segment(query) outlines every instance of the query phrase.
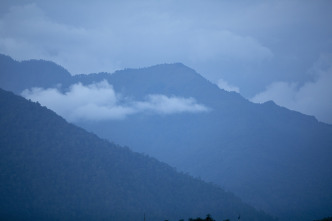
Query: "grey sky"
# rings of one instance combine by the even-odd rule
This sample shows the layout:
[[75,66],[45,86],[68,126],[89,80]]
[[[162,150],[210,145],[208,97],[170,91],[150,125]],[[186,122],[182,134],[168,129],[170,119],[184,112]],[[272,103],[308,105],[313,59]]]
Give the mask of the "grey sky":
[[[3,0],[0,4],[0,52],[9,55],[18,60],[33,58],[51,60],[63,66],[73,74],[105,71],[112,72],[118,69],[143,67],[161,63],[181,62],[195,70],[211,81],[228,89],[238,90],[244,97],[257,102],[273,99],[280,105],[312,115],[323,121],[332,123],[332,88],[331,76],[332,58],[332,2],[320,0],[312,1],[303,0],[267,1],[199,1],[195,0],[179,1],[171,0],[157,1],[81,1],[13,0],[9,1]],[[327,86],[321,87],[322,81]]]

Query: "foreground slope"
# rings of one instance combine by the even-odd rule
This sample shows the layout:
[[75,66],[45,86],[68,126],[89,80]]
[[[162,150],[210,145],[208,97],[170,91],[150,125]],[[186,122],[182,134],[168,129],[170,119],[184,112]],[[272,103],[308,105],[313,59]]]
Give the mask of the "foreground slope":
[[[144,113],[133,115],[121,120],[88,121],[82,120],[75,123],[103,137],[130,147],[135,151],[144,152],[193,175],[215,183],[235,193],[247,202],[276,216],[283,220],[310,220],[331,215],[332,195],[332,126],[319,122],[313,117],[301,114],[278,106],[271,102],[260,104],[254,104],[246,100],[238,94],[224,91],[209,82],[194,71],[182,64],[157,65],[152,67],[139,69],[128,69],[111,74],[103,73],[77,76],[71,77],[68,72],[61,79],[52,75],[60,76],[64,74],[63,69],[50,63],[50,72],[40,72],[39,75],[50,75],[47,82],[43,85],[37,78],[23,88],[18,82],[23,81],[19,76],[30,77],[24,74],[24,70],[6,69],[6,74],[11,76],[11,85],[5,78],[0,84],[17,93],[21,93],[23,89],[34,87],[55,87],[61,82],[64,91],[73,83],[80,82],[87,84],[101,81],[105,79],[124,97],[140,100],[151,94],[161,94],[169,97],[174,96],[186,98],[193,98],[199,103],[209,107],[211,111],[202,113],[190,114],[185,113],[169,115],[146,114]],[[5,63],[14,63],[13,67],[21,67],[22,63],[16,62],[5,56]],[[33,61],[36,66],[33,70],[39,70],[37,61]],[[0,74],[5,76],[3,70]]]
[[0,90],[0,196],[0,220],[136,220],[143,219],[144,213],[147,220],[177,220],[181,218],[203,216],[210,212],[218,221],[227,218],[235,219],[239,214],[249,220],[272,220],[269,216],[259,213],[232,195],[214,186],[186,175],[178,173],[172,168],[151,158],[130,151],[101,139],[67,122],[53,112],[37,104],[26,100],[9,92]]

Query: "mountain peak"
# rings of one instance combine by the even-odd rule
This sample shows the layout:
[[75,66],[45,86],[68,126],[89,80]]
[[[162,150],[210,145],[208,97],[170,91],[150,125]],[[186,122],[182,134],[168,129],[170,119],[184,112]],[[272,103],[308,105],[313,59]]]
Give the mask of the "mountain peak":
[[0,60],[1,64],[5,63],[5,61],[7,61],[14,62],[15,60],[11,57],[7,55],[3,54],[0,54]]
[[138,68],[140,69],[144,69],[157,68],[185,68],[190,69],[189,67],[180,62],[176,62],[172,63],[163,63],[150,66],[142,68]]
[[70,73],[66,69],[59,65],[51,61],[39,60],[32,59],[34,60],[21,61],[21,62],[13,60],[13,59],[5,55],[1,55],[0,58],[1,69],[0,82],[0,87],[7,90],[13,91],[18,94],[19,94],[24,90],[28,88],[35,87],[54,87],[58,84],[68,81],[71,77]]

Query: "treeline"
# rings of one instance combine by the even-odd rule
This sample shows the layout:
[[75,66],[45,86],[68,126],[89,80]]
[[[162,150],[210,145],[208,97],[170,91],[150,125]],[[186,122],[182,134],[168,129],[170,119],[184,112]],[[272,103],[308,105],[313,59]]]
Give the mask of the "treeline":
[[313,220],[316,221],[332,221],[332,217],[325,217],[325,218],[317,220]]
[[[216,221],[215,218],[214,220],[210,214],[208,214],[205,219],[199,217],[195,218],[189,218],[188,221]],[[324,217],[326,218],[315,220],[312,221],[332,221],[332,217]],[[229,219],[225,219],[222,221],[232,221]],[[239,221],[240,221],[240,214],[237,219]],[[180,219],[179,221],[185,221],[184,219]],[[167,221],[169,220],[164,220]]]
[[[200,217],[194,218],[189,218],[188,221],[215,221],[217,220],[213,219],[211,215],[210,214],[206,215],[206,219],[205,217],[204,219]],[[230,221],[230,219],[225,219],[222,221]],[[240,220],[240,216],[238,216],[238,221]],[[184,221],[184,219],[180,219],[179,221]],[[167,221],[169,220],[164,220]]]

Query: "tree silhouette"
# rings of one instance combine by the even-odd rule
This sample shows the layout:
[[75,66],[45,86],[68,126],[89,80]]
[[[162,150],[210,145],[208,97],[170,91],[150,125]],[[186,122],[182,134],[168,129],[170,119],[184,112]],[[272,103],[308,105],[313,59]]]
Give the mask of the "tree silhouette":
[[328,217],[318,220],[313,220],[316,221],[332,221],[332,217]]
[[203,219],[199,217],[195,219],[191,218],[187,219],[190,221],[216,221],[210,216],[212,215],[208,214],[205,219]]

